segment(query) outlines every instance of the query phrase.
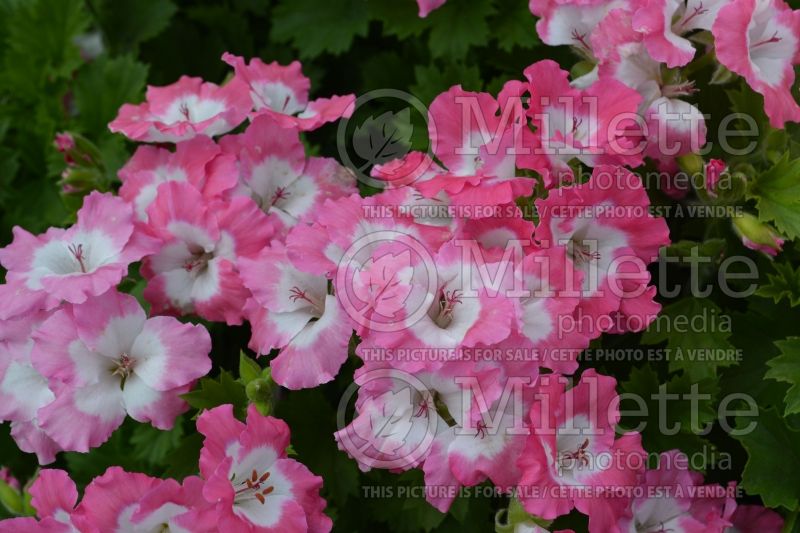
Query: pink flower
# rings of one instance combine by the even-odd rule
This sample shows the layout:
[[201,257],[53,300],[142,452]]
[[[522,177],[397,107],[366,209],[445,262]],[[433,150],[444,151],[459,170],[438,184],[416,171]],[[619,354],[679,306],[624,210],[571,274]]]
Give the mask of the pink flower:
[[719,11],[725,4],[725,0],[646,0],[633,17],[633,29],[643,34],[645,46],[653,58],[671,68],[682,66],[690,62],[695,54],[694,45],[682,35],[698,29],[710,30]]
[[35,307],[51,309],[63,300],[72,303],[81,303],[91,296],[100,295],[119,283],[127,273],[129,264],[140,259],[152,249],[152,243],[134,230],[132,208],[121,199],[108,194],[93,192],[85,198],[83,206],[78,212],[76,224],[68,229],[50,228],[45,234],[34,236],[18,226],[14,228],[14,241],[0,251],[0,262],[8,271],[6,278],[8,293],[2,304],[7,316]]
[[161,429],[171,428],[177,415],[188,408],[179,395],[188,391],[195,380],[206,374],[212,366],[208,356],[211,346],[210,338],[204,327],[183,324],[170,317],[155,317],[147,319],[144,311],[133,296],[111,292],[78,305],[66,305],[49,317],[34,334],[34,348],[31,356],[35,368],[47,379],[56,399],[38,410],[37,416],[43,429],[64,449],[84,452],[103,443],[128,415],[140,422],[149,422]]
[[118,172],[122,185],[119,192],[120,197],[132,204],[139,219],[145,221],[147,217],[147,208],[154,201],[159,184],[170,181],[189,182],[208,199],[217,198],[236,186],[236,170],[234,157],[223,153],[213,140],[204,136],[198,136],[186,141],[178,142],[174,151],[152,146],[140,146],[128,162]]
[[306,532],[326,532],[331,530],[332,522],[323,512],[326,504],[319,494],[323,479],[312,474],[304,465],[287,457],[286,450],[289,445],[289,428],[282,420],[260,415],[253,404],[248,408],[246,425],[233,417],[232,406],[228,404],[203,412],[197,422],[198,430],[205,438],[200,458],[200,470],[205,482],[203,493],[208,502],[215,504],[219,515],[218,529],[222,531],[299,533]]
[[187,477],[181,484],[171,479],[162,480],[138,473],[129,473],[118,467],[111,467],[101,476],[94,479],[86,488],[85,493],[74,520],[80,531],[88,533],[101,533],[113,531],[186,531],[192,533],[210,533],[218,530],[216,516],[202,497],[203,481],[195,476]]
[[61,132],[56,134],[54,142],[57,149],[61,152],[66,152],[75,148],[75,140],[71,133],[67,132]]
[[748,213],[745,213],[732,219],[734,231],[739,236],[742,241],[743,245],[749,249],[763,253],[771,258],[777,256],[782,250],[783,245],[785,241],[775,230],[771,225],[760,222],[756,216]]
[[567,391],[565,384],[566,380],[557,376],[542,376],[530,415],[531,434],[517,464],[523,474],[519,482],[520,498],[528,513],[547,519],[552,519],[565,514],[575,508],[589,516],[589,531],[610,531],[616,516],[621,516],[628,502],[620,498],[598,496],[584,490],[593,487],[603,487],[610,496],[612,487],[633,487],[647,460],[638,433],[628,433],[615,440],[615,427],[620,418],[614,378],[597,374],[592,368],[583,372],[580,383]]
[[40,471],[29,490],[31,497],[31,505],[36,509],[38,520],[34,518],[22,518],[0,521],[0,529],[5,532],[14,533],[69,533],[77,531],[72,520],[74,509],[78,499],[78,493],[75,484],[64,470],[50,469],[45,469]]
[[241,324],[243,307],[250,294],[241,281],[237,267],[238,258],[255,256],[271,239],[273,228],[266,216],[250,198],[236,196],[228,202],[206,200],[198,190],[187,183],[171,181],[160,186],[155,201],[149,206],[147,231],[161,242],[161,247],[157,252],[145,258],[141,272],[148,281],[144,294],[156,313],[188,314],[195,313],[208,320]]
[[656,317],[659,306],[653,302],[655,287],[648,288],[650,276],[645,267],[658,258],[659,248],[669,244],[669,231],[663,219],[651,216],[649,212],[649,199],[639,177],[620,167],[599,166],[595,168],[590,180],[584,184],[553,189],[547,199],[535,201],[541,219],[536,231],[536,239],[542,242],[542,247],[565,246],[574,266],[583,273],[580,292],[581,301],[578,307],[577,325],[585,335],[595,336],[604,330],[641,331]]
[[524,71],[530,87],[531,99],[528,113],[537,129],[532,140],[532,154],[520,157],[519,166],[535,170],[543,175],[547,187],[572,180],[573,172],[568,162],[575,157],[590,167],[603,164],[612,164],[638,166],[642,159],[642,149],[635,145],[628,130],[636,124],[638,106],[642,99],[638,93],[620,82],[609,78],[601,79],[583,91],[572,88],[568,80],[568,73],[552,61],[544,60],[530,66]]
[[[643,497],[634,498],[628,511],[615,525],[622,531],[627,531],[634,527],[647,531],[659,529],[672,530],[678,533],[722,533],[730,523],[724,516],[728,502],[726,498],[717,498],[713,499],[698,495],[703,481],[703,476],[688,469],[689,460],[681,451],[675,450],[660,454],[659,468],[655,470],[646,470],[641,483]],[[724,489],[717,485],[710,488]]]
[[348,345],[352,331],[349,319],[335,297],[328,294],[327,279],[323,276],[308,274],[295,268],[289,260],[286,249],[281,243],[274,243],[272,247],[263,249],[255,258],[240,260],[240,267],[243,283],[253,292],[253,298],[248,301],[245,312],[252,327],[252,336],[249,347],[260,354],[269,354],[272,349],[278,348],[282,351],[270,363],[273,379],[279,384],[291,389],[312,387],[333,380],[348,354]]
[[55,397],[46,380],[34,367],[31,360],[31,351],[33,347],[32,335],[50,313],[40,312],[26,315],[16,319],[3,322],[0,334],[0,420],[7,420],[11,422],[11,434],[22,451],[36,454],[40,464],[49,464],[55,460],[55,454],[62,449],[41,427],[38,417],[38,410],[53,402]]
[[431,12],[437,9],[443,5],[447,0],[417,0],[419,10],[418,17],[425,18]]
[[230,131],[245,120],[252,106],[248,93],[247,87],[238,80],[234,80],[222,87],[195,77],[182,76],[179,80],[171,85],[162,87],[148,86],[145,102],[137,105],[125,104],[121,107],[117,116],[108,126],[112,132],[121,133],[132,140],[143,142],[176,142],[189,139],[199,135],[216,136]]
[[269,116],[258,116],[243,134],[226,136],[221,141],[223,148],[238,158],[240,181],[235,194],[251,197],[264,212],[270,215],[280,232],[284,234],[299,221],[306,221],[320,210],[325,200],[348,196],[356,192],[354,175],[333,159],[316,157],[307,158],[297,129],[282,127]]
[[784,520],[777,512],[761,506],[753,505],[738,505],[731,518],[732,526],[724,531],[727,533],[779,533],[783,530]]
[[782,129],[787,121],[800,122],[800,109],[791,92],[795,77],[794,71],[800,39],[800,12],[792,10],[783,0],[731,0],[720,10],[712,29],[715,39],[717,58],[724,66],[743,77],[750,87],[764,96],[766,113],[773,127]]
[[532,14],[540,18],[536,26],[539,36],[544,43],[552,46],[565,45],[575,46],[585,53],[591,53],[591,48],[589,44],[591,32],[608,13],[612,9],[624,6],[630,2],[623,0],[529,0],[529,8]]
[[310,80],[302,74],[300,62],[296,61],[287,66],[280,65],[276,62],[266,64],[259,58],[252,58],[248,66],[243,58],[226,52],[222,57],[223,61],[234,67],[236,75],[234,79],[249,88],[250,95],[256,116],[263,114],[269,115],[284,127],[296,127],[303,131],[314,130],[326,123],[350,116],[354,109],[355,95],[335,96],[309,101]]

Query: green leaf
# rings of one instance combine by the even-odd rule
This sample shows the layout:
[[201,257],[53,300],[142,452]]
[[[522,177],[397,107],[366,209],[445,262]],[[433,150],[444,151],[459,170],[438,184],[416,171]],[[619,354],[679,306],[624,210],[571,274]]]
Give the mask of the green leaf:
[[247,355],[244,351],[240,351],[239,366],[239,376],[243,383],[246,384],[261,377],[262,369],[258,363]]
[[281,0],[274,10],[272,20],[272,35],[275,40],[282,42],[290,42],[299,52],[301,58],[306,59],[318,56],[324,52],[339,54],[349,49],[355,36],[367,36],[369,13],[363,0],[339,0],[335,2],[328,0]]
[[776,304],[785,298],[792,307],[800,305],[800,268],[794,269],[790,263],[774,263],[773,265],[777,274],[767,274],[768,282],[760,286],[756,291],[756,295],[772,299]]
[[461,84],[464,89],[470,91],[478,91],[482,89],[482,84],[480,72],[477,66],[458,63],[451,63],[442,67],[435,64],[424,66],[419,65],[414,68],[416,82],[411,88],[413,94],[423,102],[429,104],[439,94],[454,85]]
[[[707,433],[706,428],[716,420],[715,401],[720,390],[715,379],[706,379],[695,383],[687,374],[676,375],[666,382],[662,384],[655,370],[651,366],[633,367],[628,379],[620,384],[622,393],[620,411],[625,415],[619,425],[626,430],[641,429],[637,426],[643,423],[642,434],[644,448],[649,452],[657,453],[677,448],[688,454],[703,451],[709,444],[703,437]],[[644,415],[633,416],[640,409],[647,411]],[[645,408],[640,403],[635,397],[641,399]],[[698,397],[692,401],[692,395]]]
[[667,341],[669,367],[671,371],[685,370],[690,377],[697,380],[715,376],[717,367],[730,366],[737,363],[737,353],[734,347],[728,340],[731,334],[730,318],[721,314],[720,308],[710,300],[688,297],[664,307],[661,314],[648,328],[643,335],[641,343],[646,344],[656,344]]
[[504,7],[491,21],[492,33],[497,39],[497,46],[501,49],[511,53],[516,47],[526,49],[534,48],[540,44],[536,29],[536,20],[531,15],[526,2],[515,2],[512,6]]
[[99,1],[95,0],[93,2],[98,22],[103,32],[106,42],[113,51],[134,51],[138,45],[160,34],[168,25],[177,8],[171,0],[103,0]]
[[[789,428],[786,422],[774,408],[761,411],[753,429],[744,435],[735,436],[748,453],[748,460],[743,472],[741,486],[750,494],[760,495],[767,507],[782,506],[790,510],[797,509],[800,499],[800,432]],[[737,428],[743,430],[753,421],[737,418]]]
[[7,86],[19,98],[29,100],[41,98],[41,90],[47,85],[59,80],[67,79],[82,62],[78,48],[73,39],[88,27],[89,18],[82,0],[31,0],[14,4],[7,22],[7,49],[3,63],[3,75],[0,79],[0,86]]
[[773,222],[779,231],[792,239],[800,237],[800,159],[790,160],[788,152],[778,163],[755,179],[749,186],[747,196],[751,199],[755,199],[759,214],[759,220]]
[[116,115],[121,105],[125,103],[137,103],[141,98],[145,85],[148,70],[146,66],[129,56],[122,56],[111,59],[104,56],[83,67],[78,73],[74,89],[75,101],[78,111],[78,121],[84,130],[95,135],[107,132],[107,125]]
[[724,254],[726,247],[726,241],[723,239],[709,239],[703,242],[697,242],[689,240],[681,240],[673,243],[663,249],[664,255],[668,257],[688,258],[689,257],[709,257],[715,260],[720,259]]
[[393,35],[401,39],[419,36],[430,24],[430,18],[420,18],[418,15],[418,8],[416,4],[412,2],[397,2],[382,0],[369,0],[368,3],[370,17],[381,21],[383,25],[383,33],[386,35]]
[[182,422],[182,417],[175,420],[175,426],[170,430],[164,431],[147,424],[141,424],[134,428],[130,441],[134,457],[153,466],[167,466],[166,462],[168,455],[178,448],[181,443],[184,433]]
[[233,377],[229,372],[222,370],[218,378],[203,378],[196,389],[183,395],[182,398],[191,406],[199,410],[209,409],[220,405],[229,404],[234,405],[234,412],[242,419],[248,404],[244,385]]
[[785,402],[786,406],[784,416],[800,413],[800,337],[792,337],[775,343],[781,351],[781,355],[770,360],[766,364],[770,367],[764,377],[792,384],[785,397]]
[[432,24],[429,40],[431,54],[435,57],[450,57],[456,59],[463,59],[471,46],[484,44],[489,38],[489,27],[487,19],[495,10],[491,0],[451,0],[428,16]]

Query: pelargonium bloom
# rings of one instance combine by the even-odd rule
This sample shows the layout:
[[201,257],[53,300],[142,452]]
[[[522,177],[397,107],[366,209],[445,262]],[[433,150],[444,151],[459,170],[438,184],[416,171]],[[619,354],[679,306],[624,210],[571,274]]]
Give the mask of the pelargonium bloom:
[[535,201],[541,218],[536,231],[536,238],[544,246],[565,246],[573,264],[583,275],[577,321],[584,334],[594,336],[605,330],[642,330],[655,318],[661,306],[653,301],[655,286],[648,286],[650,276],[645,267],[658,258],[659,249],[669,244],[669,231],[664,219],[653,217],[649,212],[649,199],[639,177],[621,167],[598,166],[587,183],[552,190],[547,199]]
[[773,127],[782,129],[787,121],[800,122],[800,107],[791,93],[795,78],[794,67],[797,62],[800,43],[800,11],[793,10],[782,0],[731,0],[720,10],[712,30],[715,39],[716,53],[719,62],[744,78],[750,87],[764,96],[765,111]]
[[731,517],[732,526],[725,530],[726,533],[779,533],[783,530],[784,520],[778,513],[772,510],[761,506],[753,505],[738,505]]
[[[615,523],[621,532],[635,529],[649,531],[658,529],[680,533],[724,532],[732,523],[725,517],[727,504],[726,490],[719,486],[711,486],[704,492],[696,489],[702,489],[703,477],[700,473],[689,471],[689,458],[677,449],[661,454],[659,458],[659,468],[645,471],[641,484],[643,496],[634,498],[628,511]],[[723,497],[713,499],[705,495],[718,488]]]
[[73,520],[81,532],[99,533],[113,531],[130,531],[154,533],[165,531],[172,531],[192,533],[211,533],[218,530],[216,515],[202,496],[203,481],[195,476],[189,476],[181,484],[172,479],[158,479],[139,473],[130,473],[117,466],[108,468],[103,475],[96,478],[86,487],[83,499]]
[[[609,531],[629,503],[626,499],[613,496],[612,487],[635,487],[639,475],[646,463],[646,456],[641,446],[639,433],[629,433],[616,438],[616,425],[620,418],[615,379],[588,369],[582,374],[580,382],[571,389],[566,389],[565,379],[555,375],[540,377],[539,388],[530,412],[531,433],[526,446],[518,461],[522,476],[519,482],[520,499],[527,512],[546,519],[552,519],[565,514],[575,508],[589,516],[589,531]],[[608,489],[608,498],[585,490],[594,487]]]
[[324,201],[351,195],[356,192],[354,175],[333,159],[317,157],[306,158],[305,151],[297,129],[283,128],[269,116],[258,116],[243,134],[227,136],[221,140],[221,146],[238,160],[239,182],[234,194],[251,197],[264,212],[272,216],[274,223],[283,234],[300,221],[306,221],[321,209]]
[[205,437],[200,456],[200,471],[206,482],[202,492],[207,501],[215,505],[219,516],[218,526],[221,531],[300,533],[329,532],[332,527],[331,519],[324,514],[325,500],[318,495],[323,479],[311,473],[303,464],[287,457],[290,436],[289,427],[281,420],[260,415],[252,403],[248,409],[246,424],[234,418],[232,405],[228,404],[203,412],[197,420],[198,431]]
[[526,68],[524,73],[529,83],[531,98],[528,113],[537,129],[534,135],[531,153],[520,157],[518,166],[535,170],[544,176],[545,185],[549,188],[560,183],[572,181],[573,172],[568,162],[575,157],[590,167],[607,164],[638,166],[641,162],[643,149],[633,139],[630,129],[636,126],[638,117],[637,112],[642,98],[637,92],[618,81],[610,78],[602,78],[583,91],[571,87],[568,79],[569,73],[561,69],[558,64],[550,60],[542,60]]
[[112,132],[123,134],[131,140],[143,142],[176,142],[189,139],[199,135],[215,136],[226,133],[241,124],[246,118],[252,107],[246,85],[235,79],[221,87],[196,77],[182,76],[178,81],[168,86],[160,87],[148,86],[146,94],[146,102],[137,105],[125,104],[120,108],[117,116],[108,126]]
[[73,520],[75,509],[78,499],[78,494],[76,486],[65,471],[56,469],[42,469],[30,487],[31,504],[36,511],[37,518],[26,517],[0,521],[0,529],[5,532],[12,533],[70,533],[78,531]]
[[254,256],[268,243],[274,229],[266,216],[250,198],[238,196],[228,201],[210,201],[205,199],[197,189],[187,183],[171,181],[160,186],[156,199],[148,209],[147,231],[160,241],[160,250],[145,258],[141,272],[148,281],[144,294],[157,313],[189,314],[196,313],[207,320],[224,321],[230,324],[241,324],[243,307],[250,294],[241,281],[237,268],[238,258]]
[[626,0],[529,0],[529,8],[532,14],[540,18],[536,26],[538,35],[543,42],[551,46],[566,45],[574,46],[586,54],[591,54],[591,48],[589,44],[591,32],[610,10],[629,4]]
[[273,379],[279,384],[291,389],[313,387],[332,380],[348,356],[348,345],[352,331],[350,321],[334,295],[328,295],[327,280],[324,276],[305,273],[295,268],[289,260],[285,246],[275,242],[272,247],[263,249],[255,258],[240,260],[240,269],[243,282],[254,294],[245,309],[253,331],[249,347],[260,354],[269,354],[272,349],[281,348],[279,355],[270,362]]
[[40,464],[49,464],[55,460],[55,454],[62,449],[42,428],[38,419],[38,410],[56,400],[55,396],[49,387],[47,381],[34,367],[31,360],[31,353],[33,346],[32,335],[49,313],[41,312],[31,314],[12,320],[0,322],[0,420],[11,421],[11,435],[22,451],[36,454]]
[[342,96],[336,95],[329,98],[321,98],[309,101],[310,80],[302,74],[300,62],[294,61],[286,67],[274,62],[266,64],[259,58],[252,58],[248,65],[243,58],[226,52],[221,58],[235,69],[235,80],[243,84],[248,89],[256,115],[266,114],[285,127],[296,127],[304,131],[314,130],[326,123],[350,116],[354,109],[355,96],[351,94]]
[[682,36],[692,31],[700,29],[711,30],[717,14],[726,2],[722,0],[647,0],[635,13],[632,21],[634,29],[643,34],[645,46],[652,57],[672,68],[685,65],[693,59],[696,50],[690,41]]
[[210,137],[198,136],[186,141],[178,142],[174,151],[147,145],[140,146],[129,160],[118,172],[122,185],[119,191],[120,197],[131,203],[134,207],[137,217],[141,220],[147,220],[146,208],[155,200],[158,187],[161,183],[169,181],[188,182],[198,189],[206,199],[216,198],[237,185],[236,177],[235,158],[229,154],[223,154],[221,149]]
[[154,317],[148,319],[135,297],[113,291],[76,305],[67,304],[48,318],[34,334],[33,362],[36,369],[47,378],[56,399],[39,410],[37,415],[43,430],[64,449],[84,452],[103,443],[128,415],[140,422],[149,422],[161,429],[171,428],[177,415],[189,407],[179,396],[191,388],[192,384],[210,370],[211,362],[208,356],[211,346],[210,336],[203,326],[183,324],[171,317]]
[[152,250],[153,243],[135,230],[133,209],[123,200],[110,194],[93,192],[85,198],[74,225],[67,229],[51,228],[41,235],[36,236],[19,227],[14,227],[14,241],[0,251],[0,263],[8,270],[6,296],[1,306],[4,310],[23,309],[37,303],[43,308],[51,309],[63,300],[72,303],[81,303],[91,296],[98,296],[115,286],[127,275],[129,264],[140,259]]

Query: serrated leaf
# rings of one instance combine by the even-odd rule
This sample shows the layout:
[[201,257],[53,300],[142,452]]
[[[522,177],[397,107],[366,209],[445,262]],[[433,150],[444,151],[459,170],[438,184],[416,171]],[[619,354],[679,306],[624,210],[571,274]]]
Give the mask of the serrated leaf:
[[723,239],[709,239],[703,242],[699,242],[688,240],[681,240],[673,243],[663,249],[664,256],[671,257],[685,258],[694,256],[697,257],[708,257],[717,260],[723,255],[726,247],[726,241]]
[[369,0],[368,3],[370,17],[374,19],[380,20],[383,25],[383,33],[386,35],[393,35],[401,39],[406,39],[413,36],[419,36],[430,24],[430,18],[420,18],[418,15],[418,8],[416,4],[412,2],[396,2],[381,0]]
[[770,367],[764,376],[767,378],[792,384],[785,397],[785,407],[784,416],[800,413],[800,337],[792,337],[775,343],[781,351],[781,355],[768,361],[767,364]]
[[540,43],[536,29],[536,20],[531,15],[526,2],[516,2],[509,6],[504,6],[490,22],[492,34],[497,40],[497,46],[501,49],[511,53],[516,47],[527,49],[536,48]]
[[164,431],[147,424],[140,424],[134,429],[129,442],[133,445],[132,452],[137,459],[154,466],[165,466],[168,455],[178,448],[182,440],[184,432],[180,416],[175,422],[174,427],[170,430]]
[[489,27],[487,19],[495,10],[491,0],[451,0],[428,16],[432,24],[429,39],[431,54],[435,57],[448,57],[456,59],[463,59],[471,46],[484,44],[489,39]]
[[106,40],[112,50],[135,50],[138,45],[156,36],[164,30],[168,25],[177,8],[171,0],[103,0],[99,2],[95,0],[93,4],[97,18]]
[[458,63],[452,63],[441,67],[435,64],[431,64],[427,66],[416,66],[414,70],[416,83],[411,87],[413,94],[423,102],[429,104],[437,95],[455,85],[460,83],[466,91],[478,91],[482,89],[481,73],[477,66]]
[[261,377],[262,370],[259,364],[242,351],[241,350],[239,361],[239,376],[241,381],[245,384]]
[[[716,420],[715,402],[719,389],[715,379],[707,379],[695,382],[686,374],[675,375],[665,383],[661,382],[655,370],[651,366],[633,367],[628,379],[621,383],[622,399],[620,407],[621,412],[631,414],[623,418],[620,425],[627,430],[636,429],[643,421],[646,425],[642,431],[643,445],[648,451],[656,453],[678,448],[688,454],[703,451],[708,445],[703,434],[708,425]],[[646,407],[646,419],[632,414],[640,409],[640,403],[633,397],[641,399]],[[697,394],[696,405],[692,405],[691,395]],[[667,406],[662,412],[662,403]]]
[[790,160],[787,152],[779,162],[752,181],[748,189],[747,195],[749,199],[754,199],[759,213],[759,220],[773,222],[780,232],[792,239],[800,237],[800,159]]
[[782,506],[791,510],[795,510],[800,502],[800,485],[797,481],[800,477],[800,431],[793,430],[775,409],[761,410],[759,417],[755,420],[747,418],[737,418],[737,428],[743,430],[755,421],[755,426],[745,435],[735,436],[748,453],[748,460],[743,472],[741,485],[747,493],[759,495],[768,507]]
[[661,314],[648,328],[643,334],[641,342],[645,344],[656,344],[667,341],[668,357],[670,371],[684,370],[691,377],[697,380],[716,376],[716,368],[736,364],[736,350],[728,340],[731,334],[729,317],[723,316],[719,307],[710,300],[688,297],[664,307]]
[[226,404],[233,404],[235,413],[242,418],[248,404],[244,385],[233,377],[229,372],[222,370],[217,378],[203,378],[196,389],[183,395],[182,398],[191,406],[199,410],[208,409]]
[[785,298],[793,308],[800,305],[800,268],[794,269],[790,263],[772,263],[777,274],[767,273],[768,282],[758,287],[756,294],[765,298],[771,298],[776,304]]
[[355,36],[366,36],[369,17],[367,6],[363,0],[341,0],[334,2],[327,0],[281,0],[274,10],[272,20],[272,35],[275,40],[282,42],[290,42],[299,52],[301,58],[306,59],[318,56],[324,52],[339,54],[349,49]]
[[0,85],[7,86],[18,98],[31,99],[40,98],[42,89],[48,84],[68,78],[71,74],[82,62],[78,48],[74,42],[75,37],[87,28],[90,20],[82,0],[33,0],[13,4],[7,23],[7,48],[3,63],[3,74]]
[[357,155],[369,165],[382,164],[401,157],[408,153],[413,131],[410,109],[406,108],[398,112],[387,111],[376,117],[372,116],[365,119],[363,123],[356,127],[353,136],[353,146]]
[[74,89],[75,103],[78,110],[78,122],[85,131],[95,135],[107,132],[107,125],[116,115],[121,105],[125,103],[135,103],[140,100],[144,90],[148,70],[147,66],[128,56],[109,58],[104,56],[83,67],[78,73]]

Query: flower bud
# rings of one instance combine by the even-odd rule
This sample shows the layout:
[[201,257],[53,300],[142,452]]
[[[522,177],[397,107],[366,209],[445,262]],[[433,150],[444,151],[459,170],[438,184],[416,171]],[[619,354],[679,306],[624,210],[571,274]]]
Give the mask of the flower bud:
[[778,253],[781,252],[784,241],[772,226],[760,222],[757,217],[751,214],[746,213],[741,216],[733,219],[733,223],[734,229],[739,236],[746,247],[752,250],[759,251],[771,257],[777,256]]

